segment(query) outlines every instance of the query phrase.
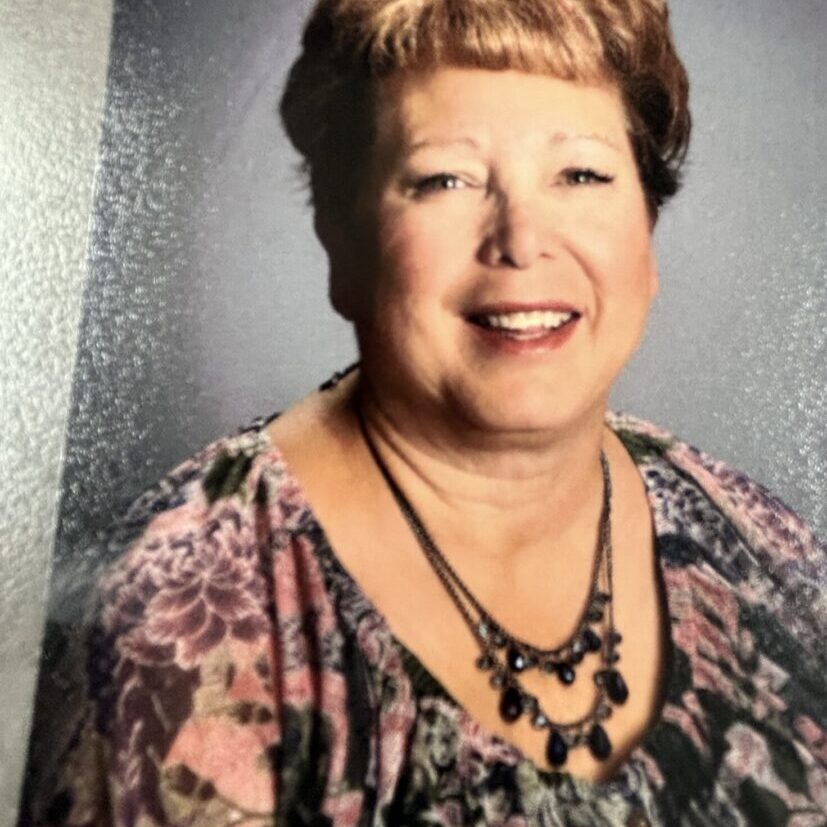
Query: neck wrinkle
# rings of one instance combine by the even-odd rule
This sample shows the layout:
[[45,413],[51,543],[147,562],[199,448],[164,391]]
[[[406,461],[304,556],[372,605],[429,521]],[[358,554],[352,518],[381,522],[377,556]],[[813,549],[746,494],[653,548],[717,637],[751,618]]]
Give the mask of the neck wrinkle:
[[[498,457],[493,450],[473,454],[460,446],[447,450],[443,447],[445,440],[407,437],[406,430],[395,425],[394,418],[360,384],[353,393],[351,408],[355,419],[360,410],[370,437],[390,473],[429,529],[445,536],[458,537],[464,533],[492,537],[492,547],[503,547],[504,538],[513,538],[509,545],[514,550],[525,543],[540,542],[546,545],[557,540],[566,545],[576,536],[582,546],[584,533],[591,540],[596,534],[602,500],[602,474],[599,459],[605,428],[602,418],[599,429],[584,433],[583,442],[590,446],[565,445],[555,455],[552,447],[544,456],[535,449],[502,449]],[[366,444],[364,449],[375,468],[373,458]]]

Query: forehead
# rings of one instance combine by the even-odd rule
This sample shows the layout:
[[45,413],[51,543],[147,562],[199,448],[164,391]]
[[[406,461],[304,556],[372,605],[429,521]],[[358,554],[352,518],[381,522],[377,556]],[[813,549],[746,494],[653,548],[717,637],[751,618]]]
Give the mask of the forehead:
[[424,73],[399,73],[379,82],[376,91],[376,137],[386,151],[410,151],[448,138],[463,137],[488,145],[560,139],[577,136],[600,136],[613,143],[624,144],[628,127],[620,93],[611,85],[588,85],[544,75],[511,70],[500,71],[447,67]]

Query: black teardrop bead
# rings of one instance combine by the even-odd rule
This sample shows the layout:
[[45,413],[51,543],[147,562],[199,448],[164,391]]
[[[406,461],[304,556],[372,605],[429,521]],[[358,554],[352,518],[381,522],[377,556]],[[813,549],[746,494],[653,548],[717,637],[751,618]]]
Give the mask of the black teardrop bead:
[[600,636],[595,633],[592,629],[588,628],[583,632],[583,638],[587,651],[591,652],[595,652],[600,650],[602,643]]
[[600,724],[595,724],[588,737],[588,742],[589,748],[593,756],[598,760],[606,760],[611,754],[612,750],[612,746],[607,734]]
[[568,747],[565,741],[557,730],[552,730],[547,743],[546,756],[549,763],[553,766],[559,767],[566,763],[568,752]]
[[518,673],[524,671],[530,665],[528,660],[525,655],[515,648],[511,647],[508,651],[507,658],[509,666],[511,670]]
[[584,659],[584,655],[582,651],[574,651],[572,650],[569,655],[569,662],[574,665],[581,663]]
[[561,663],[557,665],[557,675],[561,682],[566,685],[570,685],[574,682],[576,675],[575,670],[567,663]]
[[608,696],[615,704],[622,704],[628,699],[628,688],[623,678],[619,672],[615,670],[607,670],[605,674],[604,683]]
[[523,711],[523,706],[522,697],[519,689],[512,685],[505,689],[501,697],[499,710],[502,718],[508,723],[512,723],[519,719]]

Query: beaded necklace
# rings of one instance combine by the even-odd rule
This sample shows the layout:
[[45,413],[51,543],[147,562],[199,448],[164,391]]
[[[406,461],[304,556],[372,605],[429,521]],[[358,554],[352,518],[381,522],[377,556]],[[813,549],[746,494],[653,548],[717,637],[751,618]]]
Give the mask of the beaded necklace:
[[[625,682],[617,667],[620,657],[617,649],[623,638],[614,625],[612,605],[613,594],[611,525],[611,479],[608,461],[604,453],[600,455],[603,479],[603,500],[599,528],[599,547],[593,563],[589,595],[572,637],[555,648],[541,649],[508,632],[479,602],[440,550],[381,458],[359,411],[358,420],[367,447],[429,563],[476,640],[481,652],[475,664],[481,672],[490,673],[490,685],[500,693],[499,712],[504,722],[515,723],[524,713],[530,716],[532,727],[549,731],[545,756],[551,766],[564,766],[571,748],[587,745],[595,759],[603,761],[611,755],[612,745],[602,724],[612,715],[612,706],[625,703],[629,693]],[[523,688],[518,676],[529,669],[538,669],[541,674],[556,677],[566,687],[576,682],[576,668],[585,657],[599,652],[603,667],[594,674],[597,694],[591,710],[579,719],[566,723],[553,721],[535,697]],[[605,582],[605,589],[600,587],[601,575]]]

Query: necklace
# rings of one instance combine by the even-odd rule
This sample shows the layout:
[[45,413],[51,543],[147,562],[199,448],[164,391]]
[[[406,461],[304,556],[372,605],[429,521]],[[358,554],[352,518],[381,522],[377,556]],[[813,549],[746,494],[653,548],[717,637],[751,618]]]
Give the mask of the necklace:
[[[600,456],[603,479],[603,499],[599,528],[599,545],[593,564],[589,594],[573,635],[560,646],[546,649],[537,647],[508,632],[479,602],[442,553],[387,468],[367,430],[363,417],[358,410],[357,415],[364,440],[377,466],[431,566],[479,645],[480,654],[475,663],[479,671],[490,673],[489,684],[500,693],[499,711],[504,722],[515,723],[525,712],[536,730],[549,730],[545,757],[554,768],[564,765],[572,748],[586,745],[596,760],[605,760],[611,755],[612,745],[602,725],[612,715],[613,705],[624,704],[628,697],[628,688],[617,667],[620,657],[617,648],[623,638],[614,626],[612,605],[613,597],[611,525],[611,478],[607,458],[602,450]],[[596,698],[589,712],[577,720],[566,723],[553,721],[541,706],[537,698],[524,689],[519,679],[520,673],[537,668],[542,675],[555,676],[565,687],[575,683],[577,667],[589,654],[601,655],[603,667],[595,673]]]

